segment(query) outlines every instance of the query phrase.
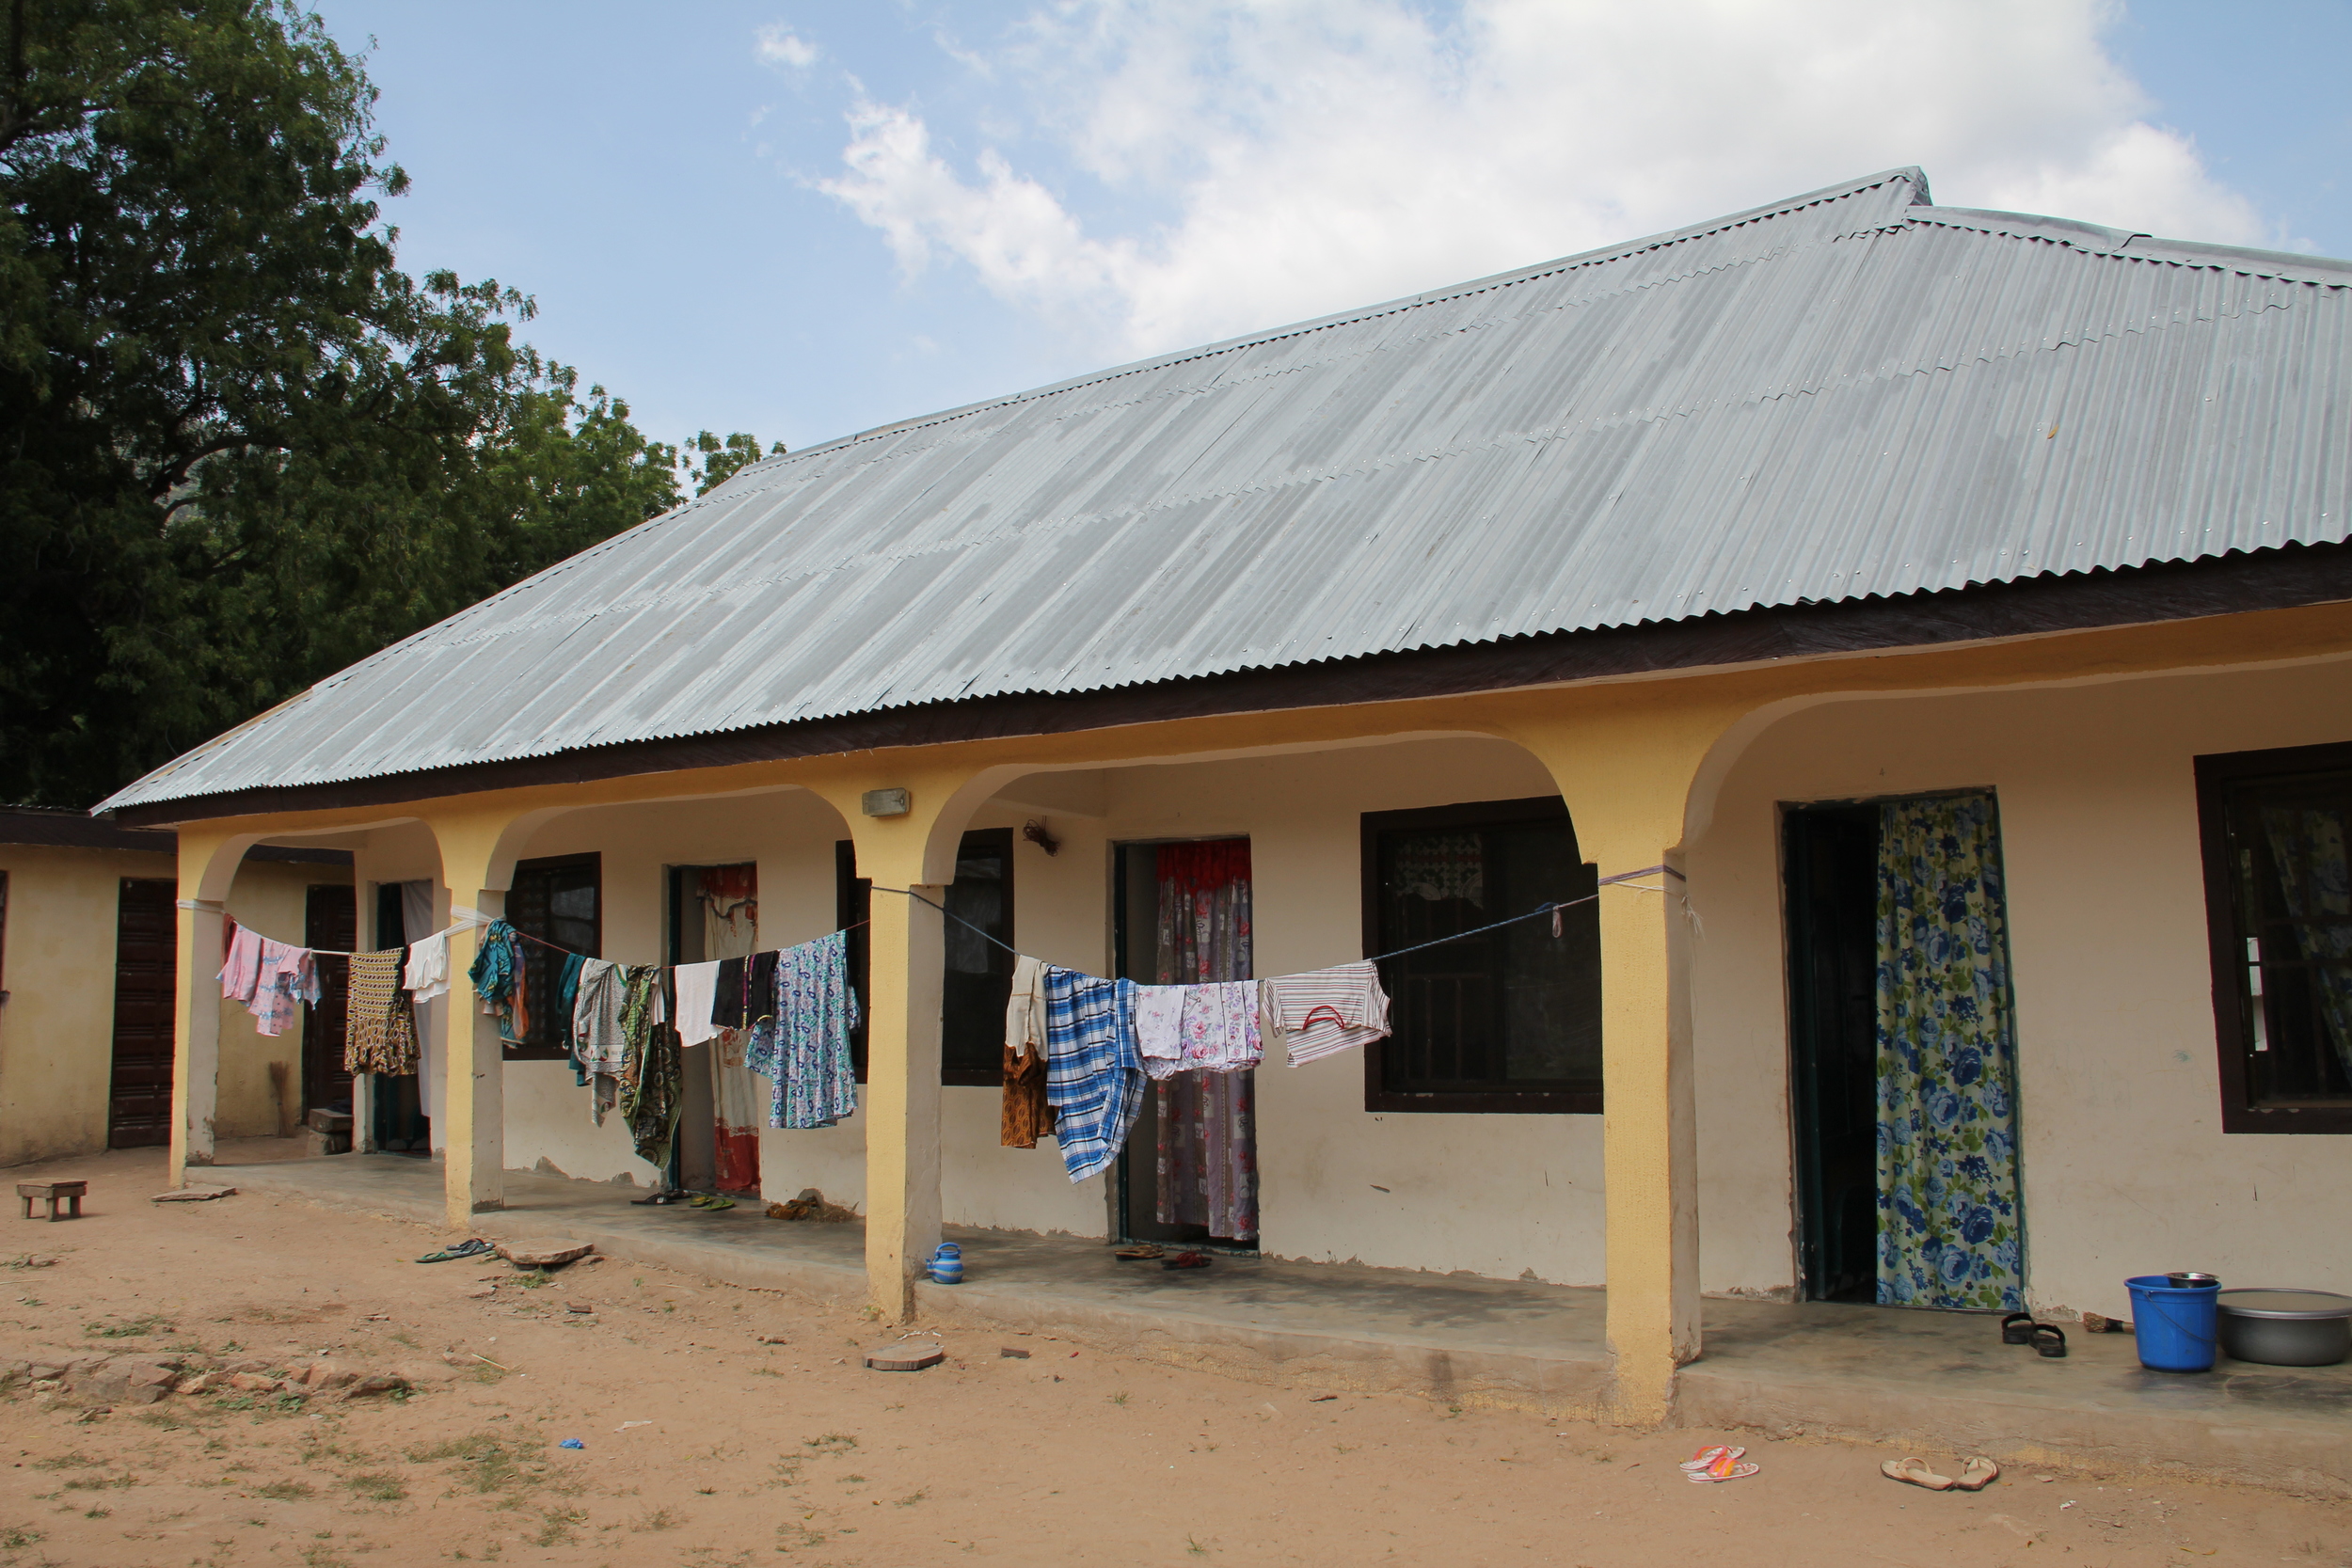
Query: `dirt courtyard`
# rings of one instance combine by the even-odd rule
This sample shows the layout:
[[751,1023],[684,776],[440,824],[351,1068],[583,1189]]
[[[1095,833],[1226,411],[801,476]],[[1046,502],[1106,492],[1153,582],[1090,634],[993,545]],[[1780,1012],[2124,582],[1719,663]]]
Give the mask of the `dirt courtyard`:
[[[1897,1450],[1740,1435],[1760,1475],[1694,1486],[1675,1466],[1715,1433],[1644,1434],[1395,1398],[1280,1389],[1083,1349],[1041,1332],[944,1329],[945,1364],[911,1374],[867,1370],[861,1354],[898,1338],[846,1308],[605,1259],[531,1277],[496,1259],[413,1263],[444,1239],[418,1227],[246,1193],[209,1203],[160,1205],[162,1151],[127,1151],[13,1171],[13,1179],[87,1177],[87,1218],[51,1226],[14,1218],[0,1314],[0,1564],[364,1567],[409,1562],[915,1564],[981,1560],[1056,1564],[1557,1563],[1566,1565],[1955,1565],[2352,1564],[2352,1507],[2222,1487],[2013,1468],[1981,1494],[1931,1493],[1883,1481],[1877,1466]],[[272,1386],[318,1366],[307,1393]],[[77,1360],[65,1380],[26,1378]]]

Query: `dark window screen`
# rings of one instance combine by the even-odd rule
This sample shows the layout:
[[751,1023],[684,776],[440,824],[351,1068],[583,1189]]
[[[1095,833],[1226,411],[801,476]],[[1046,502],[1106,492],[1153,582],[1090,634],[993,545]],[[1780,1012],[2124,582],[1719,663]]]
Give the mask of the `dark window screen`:
[[564,1032],[555,1017],[557,987],[565,952],[600,958],[600,856],[587,855],[518,862],[506,904],[506,918],[516,930],[564,950],[561,953],[533,941],[522,942],[530,1027],[527,1042],[509,1051],[515,1057],[562,1057]]
[[[1597,910],[1586,902],[1560,912],[1557,937],[1549,918],[1526,921],[1382,961],[1382,981],[1391,999],[1391,1036],[1367,1055],[1368,1097],[1375,1110],[1597,1112],[1601,1093],[1600,962]],[[1366,816],[1366,941],[1372,953],[1389,953],[1493,924],[1551,902],[1586,897],[1597,887],[1597,869],[1580,861],[1571,823],[1559,801],[1542,799]]]
[[967,832],[961,843],[955,879],[946,891],[946,909],[956,918],[944,921],[943,1083],[993,1085],[1001,1084],[1006,1009],[1009,998],[1013,955],[996,942],[1013,942],[1012,832],[1009,828]]
[[[2352,1131],[2352,767],[2322,772],[2248,774],[2211,781],[2208,807],[2217,804],[2222,843],[2207,845],[2209,880],[2217,858],[2225,871],[2226,897],[2208,899],[2216,932],[2216,994],[2223,1038],[2226,1131]],[[2199,759],[2230,764],[2253,759]]]

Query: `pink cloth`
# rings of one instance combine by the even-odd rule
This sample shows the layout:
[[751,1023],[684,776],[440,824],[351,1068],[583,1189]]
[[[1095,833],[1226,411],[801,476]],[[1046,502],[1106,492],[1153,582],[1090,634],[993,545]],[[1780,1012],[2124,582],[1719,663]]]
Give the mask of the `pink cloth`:
[[299,1004],[316,1004],[323,995],[311,950],[275,942],[231,922],[233,933],[220,978],[223,998],[243,1002],[257,1020],[257,1033],[272,1037],[282,1034],[296,1022]]

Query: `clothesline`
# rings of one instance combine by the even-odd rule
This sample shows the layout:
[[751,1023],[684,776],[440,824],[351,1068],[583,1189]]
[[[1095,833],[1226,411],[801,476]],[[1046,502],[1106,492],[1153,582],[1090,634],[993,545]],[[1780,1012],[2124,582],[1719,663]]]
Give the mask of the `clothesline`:
[[[1522,914],[1357,961],[1376,963],[1479,935],[1597,900],[1598,892],[1581,897],[1542,905]],[[878,887],[874,890],[904,895],[931,908],[1018,958],[1019,951],[981,927],[910,889]],[[1640,877],[1661,873],[1687,881],[1684,874],[1663,863],[1598,879],[1597,887],[1626,884]],[[1641,887],[1634,890],[1657,892],[1662,889]]]

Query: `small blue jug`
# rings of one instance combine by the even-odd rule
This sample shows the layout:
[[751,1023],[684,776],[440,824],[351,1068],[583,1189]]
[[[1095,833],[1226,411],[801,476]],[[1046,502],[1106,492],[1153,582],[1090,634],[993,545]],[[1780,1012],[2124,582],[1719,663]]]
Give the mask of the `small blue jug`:
[[930,1277],[933,1282],[945,1285],[961,1284],[963,1277],[963,1267],[960,1247],[954,1243],[941,1243],[929,1264]]

